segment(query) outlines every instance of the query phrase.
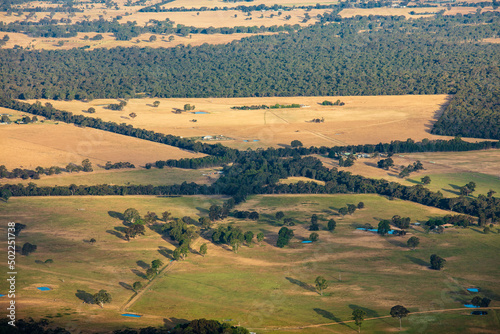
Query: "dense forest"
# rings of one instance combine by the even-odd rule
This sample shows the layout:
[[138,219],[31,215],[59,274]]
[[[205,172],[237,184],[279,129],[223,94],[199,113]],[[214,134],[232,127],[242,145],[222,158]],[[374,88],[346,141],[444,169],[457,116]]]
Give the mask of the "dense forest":
[[[322,15],[322,23],[333,22],[338,24],[318,24],[296,31],[269,36],[257,36],[224,45],[180,46],[168,49],[131,48],[98,49],[90,52],[78,49],[51,51],[0,50],[0,88],[8,97],[17,98],[79,99],[133,97],[139,92],[145,92],[153,97],[224,97],[247,96],[344,95],[429,94],[457,94],[437,125],[436,133],[441,132],[487,138],[498,138],[498,112],[484,107],[498,105],[498,94],[482,94],[499,85],[499,63],[500,45],[481,43],[482,38],[497,37],[500,26],[500,13],[486,13],[452,17],[442,16],[432,19],[406,20],[402,17],[357,17],[342,20],[335,13]],[[467,113],[475,117],[474,126],[466,128],[469,118],[452,116],[457,109],[467,109]],[[485,131],[492,127],[497,130]]]

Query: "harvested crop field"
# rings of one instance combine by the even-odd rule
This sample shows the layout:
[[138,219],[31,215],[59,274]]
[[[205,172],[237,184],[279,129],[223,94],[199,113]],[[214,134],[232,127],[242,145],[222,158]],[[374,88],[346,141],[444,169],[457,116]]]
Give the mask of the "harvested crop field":
[[112,133],[89,128],[82,128],[60,122],[57,124],[51,122],[32,124],[19,124],[1,125],[0,142],[2,146],[2,159],[1,163],[9,169],[21,167],[22,168],[34,169],[38,166],[49,167],[54,165],[64,167],[70,162],[78,163],[87,158],[94,164],[104,164],[108,161],[116,162],[120,161],[133,163],[137,166],[160,160],[200,157],[205,155],[186,151],[170,146]]
[[[245,98],[210,98],[130,99],[123,111],[113,111],[105,108],[109,104],[117,100],[95,100],[89,103],[78,101],[50,101],[56,108],[119,123],[125,122],[137,127],[185,137],[197,137],[222,135],[233,139],[220,141],[222,144],[240,149],[289,145],[292,140],[298,139],[306,146],[329,146],[386,142],[411,138],[416,141],[426,138],[432,139],[452,137],[436,136],[429,133],[436,115],[446,102],[448,95],[402,95],[400,96],[357,96],[335,97],[279,97]],[[264,109],[254,110],[233,110],[232,106],[271,105],[278,104],[303,104],[303,108]],[[185,104],[195,105],[195,112],[203,111],[208,114],[194,114],[190,112],[174,113],[174,108],[182,109]],[[342,106],[329,106],[319,105],[325,100],[334,101],[339,99],[346,104]],[[96,113],[91,115],[84,112],[90,107],[95,107]],[[138,115],[133,119],[127,117],[132,111]],[[324,119],[323,123],[313,123],[312,119]],[[155,100],[161,102],[157,108],[152,105]]]

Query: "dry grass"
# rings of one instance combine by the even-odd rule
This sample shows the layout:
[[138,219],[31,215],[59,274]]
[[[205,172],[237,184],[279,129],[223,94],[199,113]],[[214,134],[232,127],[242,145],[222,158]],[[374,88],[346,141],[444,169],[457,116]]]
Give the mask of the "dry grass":
[[[444,7],[439,6],[437,7],[415,8],[388,8],[384,7],[380,8],[348,8],[341,11],[340,14],[343,17],[353,17],[357,15],[366,16],[370,15],[391,16],[404,16],[407,18],[417,18],[434,16],[436,14],[418,15],[411,15],[410,12],[421,13],[436,13],[442,10],[446,10],[445,11],[444,15],[468,14],[475,13],[478,7],[451,7],[451,11]],[[498,11],[499,9],[495,10],[491,7],[486,7],[481,10],[484,11]]]
[[[252,12],[252,15],[248,17],[241,11],[234,10],[222,11],[207,11],[199,12],[199,16],[196,12],[174,12],[152,13],[135,13],[130,16],[124,17],[120,22],[135,21],[140,25],[145,25],[150,19],[161,20],[168,18],[176,24],[182,24],[187,26],[204,27],[222,27],[245,26],[271,26],[276,25],[281,26],[287,24],[293,25],[298,24],[305,26],[318,22],[316,16],[328,10],[318,10],[314,9],[308,12],[311,18],[307,23],[301,23],[306,12],[304,9],[295,9],[295,10],[284,12],[280,17],[277,12],[273,11],[259,12]],[[283,18],[290,14],[292,18],[288,21]],[[245,20],[251,16],[252,20]]]
[[[161,47],[166,48],[174,47],[178,45],[185,45],[198,46],[205,43],[212,44],[224,44],[247,37],[257,35],[244,33],[234,34],[195,34],[185,37],[174,35],[174,40],[169,43],[168,38],[172,35],[156,35],[157,40],[153,42],[149,41],[150,36],[155,34],[143,34],[129,41],[124,41],[118,40],[110,33],[102,33],[103,39],[98,41],[89,40],[98,33],[79,33],[75,38],[33,38],[21,33],[4,33],[10,37],[10,39],[3,48],[14,48],[15,44],[25,48],[38,50],[42,49],[47,50],[65,50],[87,46],[90,46],[89,50],[100,48],[129,47],[137,47],[142,48],[146,47],[157,48]],[[60,41],[64,41],[64,45],[60,46],[56,43]],[[267,35],[273,33],[264,33],[258,35]],[[86,35],[90,38],[87,40],[83,39]]]
[[[89,103],[77,101],[49,101],[57,108],[78,114],[92,106],[96,108],[96,113],[92,115],[107,121],[126,122],[138,127],[186,137],[201,137],[207,135],[223,135],[235,139],[221,143],[240,149],[288,145],[291,140],[298,139],[306,146],[331,146],[349,144],[360,144],[386,142],[411,138],[418,141],[424,138],[432,139],[448,137],[429,134],[436,113],[446,101],[447,95],[402,95],[400,96],[358,96],[336,97],[278,97],[256,98],[210,98],[134,99],[130,100],[123,111],[113,111],[103,108],[116,100],[95,100]],[[286,104],[295,103],[308,105],[308,108],[254,110],[231,110],[232,106],[263,104],[271,105],[277,103]],[[205,111],[210,114],[172,113],[172,108],[182,108],[186,102],[196,106],[196,111]],[[336,101],[338,97],[346,106],[323,106],[319,104],[324,100]],[[310,123],[310,119],[324,117],[324,123]],[[135,119],[125,119],[132,110],[138,115]],[[154,100],[161,101],[158,108],[151,107]]]
[[63,123],[55,124],[48,122],[44,123],[21,125],[11,124],[2,126],[0,134],[0,140],[2,147],[2,162],[8,169],[20,167],[33,169],[38,166],[47,167],[54,165],[64,166],[70,162],[78,163],[87,158],[94,164],[104,164],[108,161],[127,161],[139,166],[151,161],[197,157],[202,157],[204,154],[195,154],[170,146],[89,128],[81,128]]
[[334,4],[339,1],[323,0],[312,1],[296,0],[256,0],[248,3],[246,2],[225,2],[218,0],[177,0],[161,6],[164,8],[174,8],[179,7],[192,8],[209,7],[207,8],[220,7],[226,7],[230,8],[242,5],[245,6],[256,6],[262,4],[270,6],[276,4],[284,6],[301,6],[306,5],[327,4]]

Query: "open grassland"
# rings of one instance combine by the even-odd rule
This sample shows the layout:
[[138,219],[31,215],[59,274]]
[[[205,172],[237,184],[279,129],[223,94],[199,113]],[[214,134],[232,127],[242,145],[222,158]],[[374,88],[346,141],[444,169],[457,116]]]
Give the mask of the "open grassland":
[[[127,208],[134,207],[144,214],[148,211],[172,211],[174,217],[190,216],[196,219],[207,214],[207,208],[214,203],[220,203],[221,198],[196,196],[172,198],[142,197],[95,197],[11,198],[8,203],[0,203],[2,229],[10,220],[28,225],[18,238],[18,245],[28,242],[38,244],[38,250],[29,256],[18,256],[18,316],[45,317],[61,325],[72,324],[81,329],[103,329],[169,324],[197,318],[231,319],[231,323],[253,328],[258,332],[269,332],[277,327],[297,327],[349,320],[353,308],[363,308],[370,317],[387,316],[391,306],[402,303],[413,312],[458,308],[472,297],[464,288],[475,286],[480,287],[483,295],[494,299],[492,306],[497,306],[500,292],[497,284],[500,271],[494,255],[498,250],[498,234],[483,234],[475,229],[447,229],[443,235],[425,234],[421,228],[411,229],[406,237],[381,237],[373,233],[355,230],[357,226],[398,215],[411,217],[413,222],[423,222],[433,216],[447,214],[444,211],[398,200],[390,201],[377,195],[290,195],[286,196],[255,196],[235,208],[239,210],[257,210],[261,216],[258,221],[227,219],[219,224],[232,223],[245,231],[264,232],[265,238],[261,245],[242,246],[236,255],[229,248],[198,239],[192,248],[198,249],[202,241],[209,244],[207,257],[192,252],[185,261],[176,262],[158,276],[140,298],[127,309],[121,309],[134,294],[126,288],[135,281],[146,281],[142,276],[151,260],[159,258],[167,264],[176,245],[147,228],[146,235],[126,243],[120,236],[124,226],[118,216]],[[467,310],[452,313],[412,315],[402,323],[405,328],[414,333],[426,325],[426,332],[436,333],[449,323],[446,333],[468,332],[472,328],[493,331],[499,319],[497,311],[489,311],[488,316],[471,318]],[[280,210],[295,221],[295,237],[286,249],[275,248],[277,233],[282,224],[274,219],[274,213]],[[80,297],[104,288],[112,294],[113,301],[102,309],[95,305],[83,304]],[[352,322],[307,330],[280,329],[271,332],[348,333],[356,329]],[[385,318],[374,321],[365,321],[362,328],[374,331],[385,332],[396,330],[397,320]],[[319,241],[312,244],[301,244],[310,234],[307,228],[311,214],[318,214],[321,227]],[[448,260],[442,272],[427,269],[429,256],[435,252]],[[343,218],[337,215],[337,209],[349,203],[355,203],[365,202],[365,208]],[[325,276],[330,285],[322,297],[314,291],[314,279],[319,275]],[[414,252],[404,245],[410,235],[418,236],[422,243]],[[323,229],[329,218],[337,219],[337,228],[334,234]],[[120,316],[124,311],[137,312],[143,318],[129,319]],[[49,286],[53,291],[41,292],[35,289],[40,286]],[[8,287],[4,280],[0,285],[0,293]],[[49,258],[54,260],[53,264],[39,263]],[[91,238],[98,239],[94,245],[87,242]]]
[[[147,47],[156,48],[168,48],[183,45],[199,46],[205,43],[212,44],[224,44],[247,37],[256,35],[244,33],[238,34],[192,34],[186,37],[174,35],[155,35],[158,39],[150,43],[149,38],[154,34],[143,34],[128,41],[122,41],[118,40],[110,33],[102,33],[103,39],[95,41],[89,39],[98,33],[79,33],[78,36],[70,38],[33,38],[21,33],[6,33],[3,35],[9,35],[10,39],[3,48],[13,48],[17,45],[32,50],[65,50],[89,46],[89,50],[100,48],[129,47],[136,47],[143,48]],[[169,36],[173,36],[175,40],[169,41]],[[58,44],[61,41],[65,42],[62,46]],[[258,35],[266,35],[271,33],[264,33]],[[87,40],[83,37],[89,36]]]
[[[447,95],[403,95],[399,96],[290,97],[234,98],[210,98],[130,99],[123,111],[114,111],[106,109],[107,105],[117,101],[99,99],[88,103],[79,101],[50,101],[56,108],[119,123],[125,122],[136,127],[187,137],[202,137],[208,135],[222,135],[234,139],[222,141],[222,144],[240,149],[287,145],[294,139],[300,140],[305,146],[329,146],[386,142],[411,138],[417,141],[427,138],[432,139],[446,139],[452,137],[436,136],[429,133],[436,114],[446,102]],[[301,108],[250,110],[232,110],[231,106],[272,105],[277,104],[302,104],[307,107]],[[195,112],[203,111],[207,114],[194,114],[190,112],[179,114],[172,113],[174,108],[182,108],[186,104],[196,105]],[[345,106],[325,106],[319,104],[325,100],[335,101],[339,99],[344,102]],[[90,107],[95,107],[96,113],[91,115],[84,113]],[[314,123],[310,120],[324,117],[324,123]],[[138,115],[133,120],[128,118],[128,114],[133,111]],[[161,104],[156,108],[152,105],[156,99]]]
[[[440,11],[445,10],[444,15],[455,15],[460,14],[462,15],[475,13],[478,7],[453,7],[449,10],[445,7],[439,6],[437,7],[409,8],[389,8],[385,7],[375,8],[347,8],[342,10],[339,15],[346,18],[359,15],[364,16],[374,15],[387,16],[404,16],[408,19],[409,18],[416,19],[424,17],[429,17],[433,16]],[[482,8],[482,11],[498,11],[498,9],[493,9],[491,6]],[[412,12],[417,13],[422,13],[415,15],[409,14]]]
[[[236,10],[218,11],[203,11],[198,13],[194,11],[184,12],[175,12],[145,13],[137,12],[120,20],[124,23],[128,21],[136,21],[140,25],[145,25],[150,19],[161,20],[169,19],[177,24],[182,24],[187,26],[204,27],[224,27],[247,26],[264,26],[268,27],[273,25],[282,26],[286,24],[292,25],[299,24],[303,27],[317,22],[317,15],[332,10],[318,9],[313,9],[307,12],[305,9],[296,9],[284,12],[280,17],[277,11],[255,11],[249,16],[244,12]],[[306,13],[310,15],[311,19],[306,22],[302,22]],[[284,18],[288,15],[292,16],[288,21]]]
[[87,158],[95,165],[103,165],[108,161],[116,162],[120,161],[133,163],[137,167],[149,162],[161,160],[201,157],[205,155],[190,152],[170,146],[90,128],[82,128],[60,122],[56,124],[52,122],[39,123],[33,124],[18,124],[1,125],[0,140],[2,147],[2,154],[1,163],[9,169],[21,167],[22,168],[34,169],[38,166],[49,167],[54,165],[64,167],[70,162],[78,163]]
[[1,179],[0,183],[21,184],[36,183],[38,187],[47,186],[68,186],[72,184],[81,185],[98,185],[102,184],[119,185],[163,185],[180,184],[184,182],[190,183],[194,182],[198,184],[210,184],[216,181],[220,174],[217,174],[216,169],[199,169],[195,170],[189,169],[170,168],[158,169],[135,169],[126,169],[100,170],[89,173],[82,172],[78,173],[64,173],[50,176],[42,175],[39,180],[5,179]]
[[243,5],[244,6],[255,6],[263,4],[268,6],[272,6],[276,4],[283,6],[306,6],[320,4],[325,5],[338,3],[338,1],[326,0],[311,1],[303,0],[257,0],[250,2],[226,2],[219,0],[176,0],[165,4],[161,7],[166,8],[177,8],[181,7],[190,8],[198,8],[203,7],[212,8],[217,7],[221,8],[226,7],[230,8]]
[[[383,179],[409,186],[421,184],[421,178],[428,175],[431,179],[431,183],[423,186],[433,191],[441,191],[445,197],[457,197],[459,193],[459,188],[472,181],[478,186],[472,196],[476,197],[480,194],[485,195],[490,189],[500,193],[500,173],[498,167],[500,163],[500,150],[484,150],[482,151],[456,152],[439,152],[419,153],[395,155],[391,157],[396,165],[388,170],[377,168],[377,163],[380,159],[384,159],[388,157],[378,158],[359,158],[352,167],[338,167],[338,161],[321,156],[315,155],[329,168],[333,167],[370,178]],[[398,175],[401,170],[401,166],[407,166],[421,160],[425,170],[412,173],[406,178],[399,178]]]
[[[153,259],[160,259],[165,263],[170,262],[166,256],[176,247],[148,228],[145,235],[129,242],[124,240],[122,232],[125,227],[120,219],[116,218],[129,207],[134,207],[143,215],[150,211],[160,213],[166,210],[171,211],[174,217],[205,215],[206,210],[211,204],[220,202],[217,197],[185,197],[169,198],[128,196],[121,197],[14,198],[8,204],[0,204],[0,217],[2,229],[6,233],[7,222],[11,221],[26,224],[26,228],[17,239],[19,247],[28,242],[38,245],[37,251],[28,257],[18,255],[17,262],[18,275],[16,300],[19,306],[18,317],[30,316],[51,319],[64,326],[77,323],[77,328],[100,330],[108,329],[108,325],[119,326],[149,326],[152,320],[147,317],[132,321],[120,316],[120,307],[134,294],[128,287],[136,281],[147,282],[143,277],[147,266]],[[102,288],[112,294],[113,302],[102,310],[97,306],[83,303],[82,299],[88,294],[97,293]],[[53,290],[44,293],[35,289],[41,286],[49,287]],[[155,318],[154,322],[158,325],[163,322],[163,318]],[[4,293],[7,286],[2,281],[0,290]],[[52,259],[54,264],[41,264],[48,259]],[[93,237],[98,241],[93,245],[88,241]],[[3,298],[0,303],[6,303]]]
[[[381,219],[397,214],[412,217],[412,221],[425,221],[431,216],[445,212],[399,201],[390,202],[378,196],[357,195],[353,196],[257,196],[237,208],[241,210],[257,210],[262,214],[259,222],[228,220],[245,230],[265,233],[266,238],[262,245],[241,248],[237,255],[227,248],[210,244],[206,258],[192,257],[158,280],[152,292],[147,292],[130,310],[140,313],[161,315],[176,313],[178,318],[204,318],[231,319],[236,323],[264,332],[283,326],[292,327],[348,320],[353,308],[363,307],[370,317],[386,316],[390,307],[399,303],[405,305],[415,312],[443,308],[460,308],[461,302],[470,298],[463,290],[472,285],[479,285],[493,293],[499,270],[483,267],[477,270],[466,269],[477,254],[470,250],[477,246],[486,253],[492,252],[497,236],[490,237],[472,230],[447,230],[445,235],[424,235],[420,229],[411,230],[411,235],[417,235],[422,241],[421,250],[411,251],[404,247],[407,237],[383,238],[371,233],[356,231],[354,227],[368,222],[374,225]],[[289,248],[281,250],[274,247],[280,225],[272,218],[277,210],[283,210],[286,217],[292,217],[298,225],[294,227],[296,237]],[[312,212],[319,215],[322,226],[330,218],[335,218],[339,224],[335,234],[323,230],[319,232],[321,242],[307,246],[299,242],[309,236],[308,221]],[[434,251],[445,255],[449,262],[445,272],[428,271],[428,258]],[[367,207],[341,220],[335,213],[339,207],[362,200]],[[323,274],[331,283],[323,298],[314,291],[314,278]],[[330,332],[349,332],[355,327],[351,324],[332,328],[315,328],[311,333]],[[385,332],[393,330],[397,322],[391,319],[367,327]],[[465,310],[455,320],[462,326],[469,326]],[[491,319],[481,322],[480,326],[493,326],[499,316],[493,315]],[[430,316],[427,324],[431,331],[434,322],[439,322],[440,316]],[[165,301],[165,294],[170,302],[161,309],[154,306]],[[420,319],[411,319],[409,328],[418,326]],[[489,270],[490,279],[477,274]],[[284,330],[272,330],[279,333]]]

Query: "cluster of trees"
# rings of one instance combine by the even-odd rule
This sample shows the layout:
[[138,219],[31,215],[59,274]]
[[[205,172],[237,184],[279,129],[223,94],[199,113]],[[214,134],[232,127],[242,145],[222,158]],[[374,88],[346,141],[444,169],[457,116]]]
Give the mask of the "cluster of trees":
[[442,225],[447,224],[453,224],[454,226],[467,227],[474,223],[474,219],[467,215],[447,215],[442,217],[434,217],[428,220],[425,224],[431,230],[439,229]]
[[7,41],[11,40],[10,39],[9,35],[5,34],[1,40],[0,38],[0,47],[1,47],[7,43]]
[[250,106],[232,106],[231,109],[238,110],[254,110],[265,109],[269,109],[269,106],[267,105],[252,105]]
[[[117,330],[112,333],[117,334],[138,334],[142,333],[155,334],[185,334],[200,333],[223,334],[247,334],[251,333],[246,328],[239,326],[232,326],[226,322],[222,323],[216,320],[198,319],[177,325],[173,328],[162,328],[150,327],[139,329],[133,329]],[[9,318],[0,319],[0,332],[5,333],[19,334],[32,333],[42,334],[69,333],[69,331],[60,327],[54,327],[54,325],[49,323],[47,319],[36,321],[31,318],[27,320],[21,319],[16,319],[16,326],[9,325]],[[96,304],[104,303],[111,301],[111,295],[104,290],[101,290],[98,296],[94,295],[93,299],[97,296]]]
[[165,223],[160,229],[161,233],[165,235],[178,242],[180,246],[184,245],[188,246],[197,234],[196,226],[187,223],[183,220],[177,219],[173,219],[173,220]]
[[356,209],[360,209],[364,208],[364,202],[359,202],[357,205],[353,204],[347,204],[347,206],[339,208],[338,211],[338,213],[342,216],[344,216],[348,214],[352,215],[356,210]]
[[282,227],[279,231],[278,235],[277,246],[278,247],[282,248],[288,245],[289,241],[293,238],[294,234],[293,230],[286,227]]
[[133,168],[135,168],[135,165],[129,162],[121,162],[111,163],[109,160],[105,165],[104,167],[106,170],[113,169]]
[[122,100],[117,104],[110,104],[106,107],[111,110],[122,111],[127,104],[127,102]]
[[480,296],[476,296],[472,298],[471,303],[473,305],[477,307],[488,307],[491,301],[489,298],[485,297],[481,298]]
[[[212,233],[212,241],[217,244],[225,244],[230,245],[235,253],[237,253],[240,246],[244,241],[249,246],[252,242],[255,234],[251,231],[243,232],[239,227],[227,226],[220,226]],[[262,232],[257,235],[257,239],[260,243],[262,241],[264,236]]]
[[89,172],[93,171],[92,165],[88,158],[82,161],[82,165],[78,165],[73,163],[69,163],[66,168],[62,168],[57,166],[46,168],[39,166],[34,170],[26,169],[16,168],[10,171],[4,165],[0,165],[0,178],[17,178],[28,179],[30,178],[35,180],[40,178],[40,175],[50,175],[59,174],[63,172],[78,172],[80,171]]
[[394,162],[392,158],[390,157],[386,159],[382,159],[377,162],[377,167],[380,168],[388,170],[390,167],[394,166]]
[[402,217],[398,215],[394,215],[391,220],[392,224],[401,229],[408,229],[410,226],[411,217]]
[[245,219],[258,220],[259,218],[259,213],[255,211],[240,211],[236,210],[232,212],[232,215],[236,218]]
[[277,104],[271,105],[261,105],[241,106],[235,106],[231,107],[231,109],[240,110],[250,110],[269,109],[292,108],[299,108],[302,106],[299,104],[288,104],[290,105],[275,103]]
[[339,161],[339,167],[349,167],[353,166],[355,161],[356,161],[356,157],[354,154],[350,154],[344,159],[345,156],[341,155],[340,154],[338,159]]
[[401,178],[408,177],[412,172],[416,172],[424,169],[422,163],[418,160],[412,164],[410,164],[402,169],[398,176]]
[[346,104],[339,99],[334,102],[327,100],[323,101],[321,104],[321,105],[330,106],[342,106]]
[[459,192],[460,190],[460,195],[468,196],[468,195],[472,194],[475,190],[476,186],[475,182],[472,181],[467,184],[461,187],[460,186]]
[[441,270],[444,266],[446,262],[446,260],[436,254],[432,254],[430,257],[430,268],[434,270]]

